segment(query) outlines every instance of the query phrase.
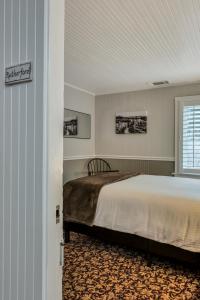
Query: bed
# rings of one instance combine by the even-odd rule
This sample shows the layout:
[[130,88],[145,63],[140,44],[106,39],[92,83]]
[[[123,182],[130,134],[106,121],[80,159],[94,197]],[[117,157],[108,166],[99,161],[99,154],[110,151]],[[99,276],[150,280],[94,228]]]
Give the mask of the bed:
[[67,242],[69,239],[69,232],[73,231],[92,235],[110,242],[115,242],[160,255],[173,258],[191,263],[200,263],[200,183],[198,179],[194,179],[163,176],[146,175],[129,173],[113,172],[109,172],[86,177],[70,181],[64,185],[64,231]]

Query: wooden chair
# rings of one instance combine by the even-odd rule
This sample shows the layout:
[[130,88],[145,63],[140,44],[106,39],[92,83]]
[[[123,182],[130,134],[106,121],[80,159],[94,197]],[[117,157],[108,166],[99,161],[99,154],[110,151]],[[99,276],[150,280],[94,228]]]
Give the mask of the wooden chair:
[[111,168],[108,162],[103,159],[99,158],[95,158],[93,159],[88,162],[88,167],[87,165],[88,171],[88,176],[96,175],[97,173],[108,172],[116,172],[119,170],[111,170]]

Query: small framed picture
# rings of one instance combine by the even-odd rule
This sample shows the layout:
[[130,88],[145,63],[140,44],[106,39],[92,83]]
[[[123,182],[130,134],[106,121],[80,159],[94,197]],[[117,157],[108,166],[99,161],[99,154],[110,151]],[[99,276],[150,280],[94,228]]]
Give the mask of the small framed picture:
[[77,116],[73,116],[71,117],[65,117],[64,122],[64,137],[73,136],[77,136],[78,134],[78,120]]
[[115,128],[116,134],[138,134],[147,133],[147,112],[145,111],[141,111],[143,112],[130,112],[116,113],[115,126]]

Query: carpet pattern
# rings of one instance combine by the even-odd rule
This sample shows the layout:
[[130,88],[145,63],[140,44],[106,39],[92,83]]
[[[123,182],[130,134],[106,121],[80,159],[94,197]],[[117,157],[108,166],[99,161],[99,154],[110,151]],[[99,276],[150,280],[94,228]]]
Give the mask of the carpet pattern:
[[178,263],[172,262],[141,252],[128,249],[124,247],[110,245],[84,235],[72,233],[71,236],[71,241],[65,245],[65,262],[63,280],[63,300],[200,300],[200,270],[193,270]]

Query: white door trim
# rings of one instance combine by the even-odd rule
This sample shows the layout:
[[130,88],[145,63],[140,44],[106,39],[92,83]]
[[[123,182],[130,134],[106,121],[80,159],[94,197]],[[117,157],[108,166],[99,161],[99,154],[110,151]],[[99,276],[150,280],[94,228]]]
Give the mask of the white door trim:
[[[44,0],[45,5],[44,32],[44,109],[43,115],[44,121],[44,159],[43,174],[44,182],[43,195],[44,199],[43,206],[43,266],[44,270],[43,299],[48,300],[62,300],[62,266],[60,266],[60,243],[62,239],[62,196],[63,174],[63,137],[64,91],[64,11],[65,5],[64,0]],[[60,204],[60,223],[56,225],[56,206]]]

